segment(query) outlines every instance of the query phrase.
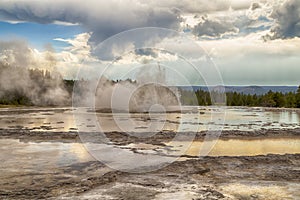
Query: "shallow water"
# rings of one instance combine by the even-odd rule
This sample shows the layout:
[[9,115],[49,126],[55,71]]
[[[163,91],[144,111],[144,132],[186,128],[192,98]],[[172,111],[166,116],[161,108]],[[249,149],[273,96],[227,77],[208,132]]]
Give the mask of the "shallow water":
[[[0,166],[0,171],[4,172],[1,176],[8,176],[17,172],[24,172],[28,173],[36,171],[45,171],[74,164],[95,160],[85,148],[83,144],[79,143],[44,142],[39,143],[29,142],[25,142],[15,139],[0,139],[0,159],[2,162]],[[250,156],[272,154],[300,153],[300,138],[288,138],[276,139],[268,138],[270,139],[240,140],[236,139],[226,140],[218,140],[216,144],[208,155],[211,156]],[[118,147],[114,146],[114,148],[118,148],[123,154],[121,155],[133,154],[132,149],[139,153],[154,155],[161,153],[165,155],[174,156],[186,155],[193,156],[200,156],[200,152],[203,142],[195,141],[191,144],[177,143],[167,143],[174,145],[165,147],[141,143]],[[103,144],[93,144],[94,148],[99,149],[95,152],[111,157],[111,152],[105,152],[104,150],[108,147]],[[186,152],[181,152],[179,151],[183,145],[191,145]]]
[[73,115],[72,108],[40,108],[4,108],[0,109],[1,114],[0,115],[0,128],[4,128],[13,129],[17,128],[30,129],[36,131],[68,131],[77,130]]
[[[222,128],[226,130],[250,130],[273,129],[291,129],[300,127],[300,117],[299,112],[289,111],[266,111],[261,108],[226,108],[226,117],[223,125],[222,118],[224,114],[221,109],[197,107],[201,113],[169,113],[165,115],[157,114],[125,114],[97,113],[96,116],[101,126],[104,131],[125,131],[136,132],[164,130],[180,131],[217,129]],[[65,174],[59,170],[73,164],[77,164],[95,160],[84,147],[81,143],[43,142],[39,143],[31,142],[25,142],[15,139],[0,139],[0,180],[3,180],[3,184],[23,184],[15,182],[26,176],[30,181],[23,183],[26,184],[31,183],[31,177],[42,173],[48,176],[55,176],[64,179]],[[86,108],[77,109],[80,118],[75,122],[72,108],[5,108],[0,110],[0,128],[9,129],[19,128],[37,131],[75,131],[80,130],[97,131],[93,118],[93,114]],[[250,156],[272,154],[300,153],[300,138],[267,138],[263,139],[242,140],[238,139],[218,140],[208,155],[213,156]],[[283,185],[277,185],[262,183],[234,183],[219,186],[225,193],[237,198],[252,199],[257,196],[261,199],[288,199],[299,196],[299,183],[283,183]],[[167,147],[141,143],[118,147],[125,151],[129,156],[135,153],[141,153],[138,155],[159,155],[163,154],[175,158],[182,155],[199,156],[204,143],[199,140],[192,143],[168,143]],[[186,191],[186,193],[172,193],[159,195],[159,199],[188,198],[194,194]],[[104,151],[107,147],[101,143],[98,153],[107,153],[107,156],[118,161],[117,165],[121,159],[129,159],[122,154],[117,156],[111,151]],[[188,150],[183,152],[180,151],[182,146],[189,146]],[[180,127],[183,123],[184,130]]]
[[39,172],[40,173],[52,171],[55,169],[77,163],[87,162],[94,159],[90,155],[80,143],[55,143],[47,142],[35,143],[31,142],[25,143],[15,139],[0,139],[0,158],[1,162],[0,167],[0,177],[2,178],[16,175],[26,173],[26,174]]
[[[7,183],[12,184],[13,181],[26,179],[30,183],[33,181],[31,179],[34,175],[38,180],[39,175],[43,174],[50,177],[54,176],[59,179],[65,179],[64,169],[73,164],[78,164],[95,160],[84,147],[81,143],[44,142],[39,143],[29,142],[25,142],[15,139],[0,139],[0,158],[1,162],[0,167],[0,179],[4,185]],[[120,149],[121,154],[117,154],[109,148],[103,144],[92,144],[91,147],[99,154],[104,154],[103,158],[110,158],[107,161],[103,160],[110,168],[103,169],[106,173],[112,169],[129,169],[138,165],[147,166],[153,166],[146,163],[147,159],[155,158],[166,159],[161,162],[169,162],[168,158],[173,158],[170,160],[185,160],[189,158],[178,158],[182,155],[199,156],[199,151],[203,142],[194,141],[186,153],[178,152],[183,143],[178,144],[174,143],[170,146],[166,147],[141,143],[118,147],[112,146]],[[287,138],[283,139],[269,139],[259,140],[219,140],[209,154],[211,156],[246,156],[263,155],[271,153],[275,154],[296,153],[300,153],[300,139]],[[268,191],[274,188],[267,186],[268,187],[253,188],[247,193],[248,189],[241,185],[241,195],[248,196],[253,194],[265,197]],[[286,192],[286,186],[282,190],[287,193],[282,194],[269,193],[274,196],[275,194],[279,197],[289,197],[291,193],[293,195],[297,191]],[[238,195],[228,186],[222,188],[226,193],[234,196]],[[171,199],[175,197],[169,193],[158,197],[167,199]],[[180,192],[182,199],[189,197],[192,193],[184,193]],[[135,154],[132,162],[127,162],[132,155]],[[73,176],[69,174],[65,176]],[[23,183],[18,183],[19,186]]]
[[[28,142],[26,143],[18,140],[8,139],[0,139],[0,157],[2,162],[0,169],[2,176],[7,176],[12,175],[17,172],[27,173],[42,170],[48,170],[73,164],[93,160],[91,156],[80,143],[43,142],[39,143]],[[222,119],[219,120],[224,114],[221,109],[215,108],[196,107],[201,113],[188,112],[183,114],[177,113],[169,113],[162,115],[157,113],[147,114],[130,114],[118,113],[113,115],[112,113],[96,113],[97,120],[100,120],[100,125],[104,131],[123,131],[138,132],[164,130],[178,130],[183,123],[187,129],[180,131],[216,129],[222,127]],[[96,127],[95,123],[92,119],[94,115],[86,108],[77,109],[76,113],[80,115],[75,122],[72,108],[2,108],[0,111],[0,127],[5,129],[20,128],[36,131],[78,131],[76,130],[96,131]],[[226,116],[224,124],[224,130],[247,130],[300,128],[300,118],[299,113],[292,111],[275,111],[277,112],[266,111],[261,108],[226,108]],[[300,153],[300,140],[292,138],[281,138],[275,139],[270,138],[261,140],[218,140],[213,148],[208,155],[213,156],[249,156],[271,154]],[[197,156],[202,155],[200,152],[203,143],[199,141],[194,141],[186,152],[180,152],[181,146],[191,144],[174,143],[170,146],[165,147],[146,144],[132,144],[121,147],[132,154],[133,147],[139,153],[155,155],[159,153],[176,157],[184,154],[192,156]],[[215,115],[215,121],[212,121],[212,115]]]
[[[0,128],[11,128],[9,129],[19,128],[28,129],[36,131],[62,131],[66,132],[71,131],[98,131],[100,130],[95,128],[99,125],[103,131],[113,131],[136,132],[169,130],[174,131],[193,131],[216,130],[239,130],[246,131],[268,129],[289,129],[300,128],[300,113],[293,111],[266,111],[262,108],[222,108],[186,107],[192,110],[198,109],[201,113],[186,112],[184,113],[171,113],[163,114],[153,113],[149,114],[139,113],[126,114],[122,113],[96,113],[96,119],[94,113],[90,113],[90,109],[84,108],[78,108],[74,110],[71,108],[25,108],[21,109],[11,108],[4,108],[0,109]],[[74,111],[76,114],[74,120]]]
[[[237,139],[221,140],[217,140],[215,144],[211,150],[208,154],[208,156],[251,156],[273,154],[293,154],[300,153],[300,138],[268,138],[266,139],[255,139],[247,140]],[[198,156],[203,155],[201,150],[202,150],[204,142],[200,141],[193,141],[188,149],[184,154],[191,156]],[[180,149],[184,142],[178,143],[170,143],[173,145],[170,150],[174,150],[176,156],[176,150]]]

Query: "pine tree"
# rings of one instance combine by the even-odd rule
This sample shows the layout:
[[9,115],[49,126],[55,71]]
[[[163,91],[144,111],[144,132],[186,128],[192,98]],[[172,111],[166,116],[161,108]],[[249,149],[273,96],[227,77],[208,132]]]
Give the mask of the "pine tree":
[[296,107],[296,96],[294,92],[289,92],[286,96],[286,107],[292,108]]
[[275,103],[275,107],[284,107],[286,103],[285,100],[284,95],[282,93],[276,92],[276,94],[275,92],[273,96],[273,100]]
[[299,108],[300,108],[300,85],[299,85],[296,95],[296,107]]

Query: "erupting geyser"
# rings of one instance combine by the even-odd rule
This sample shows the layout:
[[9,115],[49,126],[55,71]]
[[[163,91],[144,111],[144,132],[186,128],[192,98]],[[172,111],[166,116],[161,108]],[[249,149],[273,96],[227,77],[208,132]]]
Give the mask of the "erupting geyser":
[[156,84],[148,84],[140,87],[135,90],[130,99],[129,104],[129,111],[132,112],[159,112],[170,111],[175,107],[180,105],[180,104],[177,93],[177,89],[175,88],[170,89],[168,87]]
[[128,79],[124,81],[118,81],[114,82],[103,77],[100,80],[97,88],[96,97],[96,107],[102,112],[167,112],[177,110],[180,106],[180,96],[178,91],[176,87],[170,87],[166,84],[165,71],[159,64],[157,65],[148,65],[141,68],[136,75],[134,81]]

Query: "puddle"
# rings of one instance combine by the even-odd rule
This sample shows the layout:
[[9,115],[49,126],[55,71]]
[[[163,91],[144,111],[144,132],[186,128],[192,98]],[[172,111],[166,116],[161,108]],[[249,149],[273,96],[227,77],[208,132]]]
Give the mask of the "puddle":
[[63,132],[74,131],[76,128],[76,124],[75,124],[73,115],[72,108],[30,108],[26,109],[24,108],[20,109],[10,108],[6,108],[4,109],[0,109],[1,114],[0,117],[0,128],[6,128],[10,129],[19,128],[23,128],[30,129],[34,131],[65,131]]
[[[95,160],[80,143],[42,142],[38,143],[24,142],[14,139],[0,139],[0,179],[8,188],[20,184],[28,185],[32,182],[31,178],[35,177],[38,184],[41,180],[38,174],[44,174],[42,183],[48,186],[48,179],[54,181],[65,180],[65,176],[76,177],[72,174],[59,174],[64,167],[71,165]],[[182,114],[176,113],[167,113],[166,115],[154,114],[133,114],[128,115],[120,113],[113,115],[109,113],[96,113],[104,131],[120,131],[120,123],[122,131],[143,132],[147,131],[150,125],[151,130],[178,130],[180,124],[187,124],[187,129],[181,131],[189,131],[190,129],[207,130],[209,124],[211,129],[218,129],[222,125],[220,120],[211,121],[211,113],[222,116],[218,109],[201,108],[201,114],[189,113]],[[89,113],[87,108],[79,109],[82,121],[75,123],[72,109],[46,108],[14,109],[6,108],[0,110],[0,129],[19,128],[29,129],[35,131],[75,131],[84,129],[93,131],[96,127],[92,120],[93,113]],[[190,144],[182,142],[178,143],[166,143],[170,146],[163,146],[140,143],[110,148],[105,145],[87,144],[95,151],[105,155],[102,159],[111,166],[117,166],[126,169],[135,166],[154,166],[155,162],[166,161],[166,155],[172,158],[182,155],[199,156],[200,150],[204,143],[200,141],[194,141],[186,152],[182,153],[178,151],[182,147]],[[300,128],[300,114],[293,111],[279,111],[273,112],[255,108],[227,108],[224,130],[246,130]],[[242,140],[238,139],[218,140],[208,156],[250,156],[272,154],[293,154],[300,153],[300,138],[267,138],[263,139]],[[299,183],[283,183],[278,185],[255,183],[231,183],[219,186],[223,192],[235,198],[246,199],[290,199],[299,196]],[[175,193],[166,193],[157,195],[158,199],[190,198],[197,194],[190,191],[179,193],[175,191]],[[200,115],[200,121],[196,120]]]
[[85,149],[80,143],[52,143],[48,142],[34,143],[29,142],[29,143],[20,142],[19,140],[11,139],[0,139],[0,152],[1,150],[0,158],[1,162],[0,169],[0,177],[2,178],[11,176],[15,176],[16,174],[31,173],[39,173],[51,171],[60,167],[71,165],[76,163],[80,163],[89,161],[93,159]]
[[[217,141],[207,156],[251,156],[273,154],[293,154],[300,153],[300,138],[268,138],[266,139],[262,139],[242,140],[238,139],[220,140]],[[203,145],[203,141],[193,141],[189,148],[184,154],[191,156],[200,156],[200,151]],[[189,145],[182,142],[178,143],[172,142],[174,143],[167,143],[167,145],[173,145],[170,149],[174,151],[176,156],[176,150],[180,150],[183,145]]]
[[[300,154],[300,138],[268,138],[266,139],[234,139],[213,141],[209,146],[206,142],[204,146],[202,141],[193,141],[192,143],[186,142],[174,142],[164,143],[168,146],[163,146],[149,144],[139,143],[136,144],[132,143],[125,146],[121,146],[121,148],[130,150],[134,149],[134,152],[143,154],[160,155],[165,155],[174,157],[178,157],[182,155],[191,156],[197,157],[206,155],[215,157],[220,156],[252,156],[272,154],[277,154],[281,155],[286,154]],[[214,148],[210,149],[211,146]],[[209,153],[204,154],[208,151]]]

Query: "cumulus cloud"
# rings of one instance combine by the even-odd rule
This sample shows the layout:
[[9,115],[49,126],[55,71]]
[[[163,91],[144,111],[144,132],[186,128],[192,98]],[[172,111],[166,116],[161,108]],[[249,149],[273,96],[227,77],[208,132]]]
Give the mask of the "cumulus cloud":
[[300,37],[300,1],[298,0],[287,0],[285,3],[278,7],[274,9],[273,13],[270,16],[276,20],[276,24],[271,30],[271,34],[268,34],[263,38],[267,40],[270,39],[280,39],[278,38],[284,39],[298,37]]
[[239,10],[229,9],[229,10],[211,13],[200,16],[200,18],[198,14],[194,15],[187,14],[182,16],[185,21],[182,24],[186,32],[192,31],[195,35],[200,37],[205,36],[211,39],[218,39],[232,37],[236,37],[249,34],[255,32],[260,32],[265,30],[269,30],[273,23],[273,20],[268,17],[272,11],[273,7],[270,3],[262,2],[256,3],[258,2],[247,1],[249,2],[241,1],[240,3],[231,1],[231,5],[236,5],[244,10]]
[[248,85],[254,84],[263,85],[273,84],[276,85],[295,85],[299,84],[299,78],[300,70],[299,65],[300,59],[299,55],[300,49],[300,38],[295,38],[283,40],[272,40],[267,43],[260,39],[262,35],[266,35],[267,31],[262,32],[264,33],[253,33],[246,36],[220,40],[215,40],[199,41],[199,45],[200,45],[209,52],[215,63],[218,67],[222,75],[225,84],[232,85],[237,85],[241,84]]
[[153,0],[140,0],[140,1],[153,7],[157,7],[170,8],[177,9],[181,12],[186,13],[201,13],[213,11],[217,11],[228,10],[231,4],[232,3],[228,1],[210,0],[211,1],[203,0],[159,0],[161,1]]
[[97,43],[115,34],[129,29],[148,26],[170,28],[177,29],[181,19],[175,11],[169,8],[154,8],[146,4],[140,3],[139,1],[129,0],[120,1],[116,0],[106,1],[89,0],[85,1],[77,0],[47,1],[41,1],[29,0],[25,1],[21,0],[17,0],[13,1],[0,1],[0,20],[11,21],[26,21],[46,24],[47,23],[56,23],[60,22],[78,24],[82,25],[88,32],[92,32],[90,42]]
[[91,50],[92,48],[88,42],[91,35],[90,33],[83,33],[76,35],[72,38],[56,38],[53,40],[66,43],[68,46],[66,47],[60,52],[55,53],[56,58],[58,58],[57,63],[60,72],[65,78],[70,79],[75,79],[77,75],[78,70],[81,68],[85,68],[88,70],[94,65],[98,64],[97,65],[101,64],[101,61],[97,58],[93,56],[92,57]]
[[[28,0],[16,0],[12,1],[0,1],[0,20],[12,22],[33,22],[45,24],[49,23],[68,24],[78,24],[85,28],[87,32],[92,32],[89,42],[93,44],[97,44],[107,38],[120,32],[134,28],[143,27],[158,27],[169,28],[179,30],[182,19],[181,15],[188,13],[192,13],[201,15],[205,13],[209,13],[222,11],[226,12],[230,9],[238,10],[247,9],[251,6],[257,7],[258,4],[251,3],[254,1],[242,0],[228,0],[224,1],[214,0],[209,1],[205,0],[163,0],[159,1],[153,0],[124,0],[120,1],[116,0],[107,1],[89,0],[84,1],[78,0],[44,1]],[[213,21],[209,21],[204,24],[199,24],[198,29],[203,25],[210,29],[204,34],[212,35],[211,31],[217,30],[216,36],[229,29],[229,31],[236,31],[227,24],[223,24]],[[198,31],[201,36],[201,31]],[[215,29],[213,26],[217,26]]]
[[259,34],[255,33],[250,34],[246,36],[234,38],[219,40],[215,40],[199,41],[198,43],[209,52],[212,57],[218,59],[222,59],[226,60],[230,58],[236,58],[241,57],[246,58],[250,54],[260,58],[266,55],[270,57],[287,57],[292,59],[294,57],[299,57],[300,47],[300,38],[296,38],[285,40],[273,40],[267,43],[260,39],[262,35],[266,34],[266,30],[265,32]]
[[[227,11],[230,9],[239,10],[243,10],[248,9],[253,2],[259,1],[260,0],[222,0],[209,0],[211,1],[203,0],[159,0],[161,1],[153,0],[139,0],[142,2],[152,6],[153,7],[158,7],[173,8],[178,10],[182,13],[207,13],[223,11]],[[265,1],[266,0],[262,0],[260,1]]]
[[116,63],[119,64],[128,64],[126,65],[135,64],[143,64],[159,62],[176,61],[178,60],[178,56],[169,52],[162,50],[158,49],[147,48],[143,49],[136,49],[133,51],[128,52],[117,60]]
[[255,2],[256,3],[252,3],[251,8],[251,10],[255,10],[259,8],[261,8],[260,4]]
[[[70,61],[81,62],[84,60],[91,59],[90,52],[91,54],[91,47],[88,43],[88,41],[91,35],[90,33],[84,33],[76,35],[75,34],[74,38],[66,38],[68,39],[60,38],[56,38],[53,40],[63,42],[68,44],[70,46],[65,47],[61,53],[60,53],[62,57],[65,61]],[[76,58],[75,60],[73,59]]]
[[197,24],[193,29],[193,33],[199,37],[201,36],[218,37],[219,37],[224,34],[229,33],[234,33],[238,32],[238,30],[232,23],[220,21],[217,19],[211,19],[204,17],[203,16],[203,21]]
[[135,54],[138,55],[143,55],[148,56],[157,57],[157,52],[150,48],[146,48],[144,49],[135,49]]

